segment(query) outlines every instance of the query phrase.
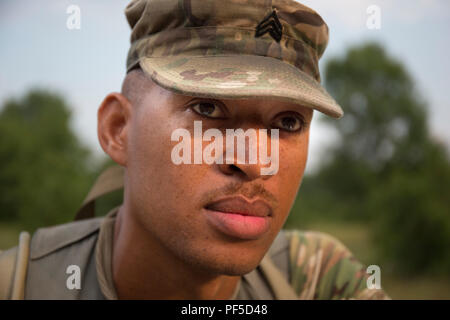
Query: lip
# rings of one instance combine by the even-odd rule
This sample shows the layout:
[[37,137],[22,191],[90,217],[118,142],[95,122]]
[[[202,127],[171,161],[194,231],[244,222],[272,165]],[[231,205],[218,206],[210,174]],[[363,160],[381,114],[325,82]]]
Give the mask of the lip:
[[251,202],[245,198],[240,196],[234,196],[220,199],[209,204],[204,208],[207,220],[218,231],[232,237],[244,240],[254,240],[259,238],[269,230],[272,216],[272,210],[271,206],[261,199],[257,199]]

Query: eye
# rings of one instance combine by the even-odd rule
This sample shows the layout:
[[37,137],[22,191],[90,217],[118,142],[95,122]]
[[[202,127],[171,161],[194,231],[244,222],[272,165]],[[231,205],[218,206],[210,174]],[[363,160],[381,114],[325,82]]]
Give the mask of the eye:
[[204,101],[200,102],[197,102],[191,105],[191,108],[197,113],[203,116],[205,116],[211,118],[221,118],[225,117],[225,115],[222,109],[216,104],[213,102]]
[[286,114],[280,116],[273,122],[273,126],[274,126],[283,130],[291,132],[294,132],[302,130],[305,126],[305,121],[300,117],[296,115]]

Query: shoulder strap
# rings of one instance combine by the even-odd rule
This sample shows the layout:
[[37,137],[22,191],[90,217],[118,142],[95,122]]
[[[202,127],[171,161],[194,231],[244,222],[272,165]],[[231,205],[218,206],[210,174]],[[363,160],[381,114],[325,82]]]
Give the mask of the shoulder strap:
[[95,216],[95,201],[99,198],[109,193],[123,188],[123,178],[124,170],[122,166],[115,165],[104,170],[97,179],[83,202],[81,207],[77,212],[74,220],[79,220],[91,218]]
[[18,246],[1,253],[0,256],[0,300],[12,299],[13,300],[20,300],[24,298],[25,283],[29,257],[30,235],[28,232],[21,232],[19,238],[19,242]]

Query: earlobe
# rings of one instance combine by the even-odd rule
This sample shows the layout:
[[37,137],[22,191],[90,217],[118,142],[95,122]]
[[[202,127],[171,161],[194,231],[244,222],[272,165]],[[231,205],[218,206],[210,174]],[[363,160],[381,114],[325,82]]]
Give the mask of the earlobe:
[[111,158],[115,162],[122,166],[127,166],[127,147],[128,141],[127,139],[128,129],[132,112],[130,103],[125,96],[119,93],[111,93],[106,96],[98,110],[98,126],[97,128],[99,141],[102,148]]

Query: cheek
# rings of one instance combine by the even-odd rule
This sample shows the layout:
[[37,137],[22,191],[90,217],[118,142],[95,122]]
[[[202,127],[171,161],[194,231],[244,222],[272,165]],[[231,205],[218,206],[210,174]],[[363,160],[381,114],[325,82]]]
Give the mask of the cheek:
[[286,143],[280,146],[280,172],[284,177],[287,181],[294,181],[300,179],[303,175],[306,165],[308,154],[308,136],[303,136],[298,142],[294,143]]
[[204,165],[175,165],[171,158],[172,149],[179,141],[171,141],[172,132],[179,128],[190,129],[183,117],[172,114],[162,108],[158,110],[143,112],[135,119],[131,132],[129,153],[128,170],[130,196],[134,204],[140,207],[138,211],[148,216],[157,215],[161,218],[184,214],[189,215],[193,209],[193,204],[189,200],[195,198],[194,192],[195,188],[188,187],[196,184],[204,174]]
[[280,144],[280,163],[276,181],[281,207],[280,208],[287,216],[294,202],[303,177],[304,172],[306,165],[308,153],[308,140],[309,135],[306,133],[295,141],[288,141]]
[[132,122],[132,128],[129,143],[129,171],[138,173],[144,176],[158,172],[154,169],[158,168],[164,170],[166,154],[166,148],[171,135],[164,131],[168,128],[158,125],[162,119],[158,112],[151,113],[147,112],[141,112]]
[[[134,198],[133,202],[141,205],[147,207],[150,202],[153,207],[158,202],[165,201],[164,197],[172,195],[172,192],[163,192],[173,180],[170,175],[173,170],[169,170],[172,165],[170,157],[171,145],[170,139],[172,130],[169,116],[160,110],[146,110],[141,112],[132,120],[132,129],[130,133],[128,155],[128,174],[129,182],[128,189],[133,192],[129,195]],[[160,201],[156,201],[155,196],[160,197]]]

